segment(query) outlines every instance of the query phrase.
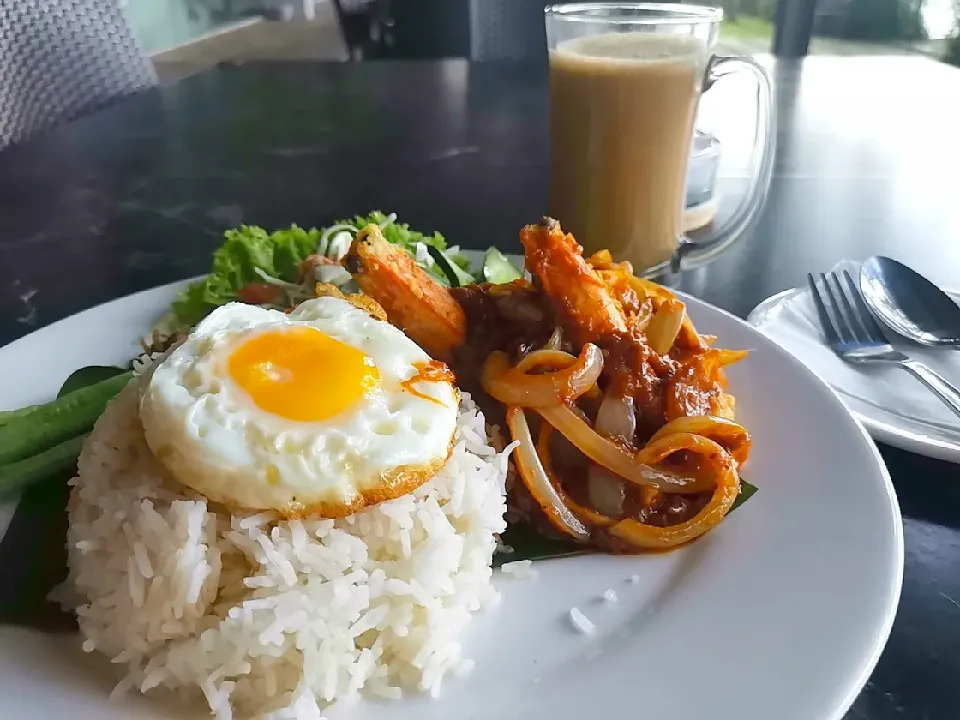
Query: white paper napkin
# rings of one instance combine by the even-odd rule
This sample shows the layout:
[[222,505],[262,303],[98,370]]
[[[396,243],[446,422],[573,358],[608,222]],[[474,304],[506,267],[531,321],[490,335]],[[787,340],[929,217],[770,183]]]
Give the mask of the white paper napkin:
[[[808,288],[785,295],[783,300],[766,311],[750,315],[754,326],[807,365],[837,390],[841,397],[848,396],[901,417],[936,429],[937,433],[960,440],[960,419],[930,391],[906,371],[892,366],[854,367],[843,362],[825,345],[816,308]],[[953,384],[960,386],[960,350],[924,348],[905,341],[894,340],[894,345],[911,357],[924,362]],[[848,270],[856,281],[859,276],[860,262],[842,261],[833,270]]]

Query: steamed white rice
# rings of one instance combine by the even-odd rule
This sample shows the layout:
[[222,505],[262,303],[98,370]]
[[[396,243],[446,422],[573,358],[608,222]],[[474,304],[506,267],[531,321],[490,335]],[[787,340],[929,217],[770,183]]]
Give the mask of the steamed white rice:
[[318,718],[328,704],[364,693],[398,699],[405,689],[414,688],[437,694],[446,674],[470,669],[459,640],[473,613],[497,601],[490,564],[498,533],[504,530],[506,455],[489,444],[483,416],[465,395],[458,420],[458,438],[448,465],[414,493],[340,520],[279,520],[272,514],[232,515],[166,479],[144,441],[137,413],[137,390],[135,381],[111,404],[99,421],[81,456],[69,506],[69,579],[64,587],[67,604],[77,612],[85,651],[103,653],[126,671],[115,692],[165,688],[204,696],[216,718]]

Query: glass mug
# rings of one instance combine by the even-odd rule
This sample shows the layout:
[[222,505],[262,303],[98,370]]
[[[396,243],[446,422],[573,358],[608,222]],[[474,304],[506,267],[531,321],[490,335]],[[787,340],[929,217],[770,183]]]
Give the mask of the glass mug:
[[[713,56],[723,10],[716,8],[677,4],[575,3],[549,6],[544,10],[550,63],[551,174],[550,213],[590,253],[608,247],[616,260],[629,260],[638,274],[651,276],[688,269],[703,264],[736,240],[762,207],[772,176],[775,139],[775,123],[772,84],[766,72],[750,58]],[[751,74],[759,88],[759,104],[750,182],[744,200],[708,241],[694,242],[683,235],[683,217],[694,121],[701,94],[722,76],[741,72]]]

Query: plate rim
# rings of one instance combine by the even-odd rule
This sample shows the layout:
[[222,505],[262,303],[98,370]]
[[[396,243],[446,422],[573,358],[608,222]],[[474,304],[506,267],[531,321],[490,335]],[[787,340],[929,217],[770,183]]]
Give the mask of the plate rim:
[[[867,412],[849,406],[844,396],[856,400],[831,384],[825,383],[834,391],[850,412],[866,429],[870,436],[877,440],[894,447],[935,459],[960,464],[960,441],[953,442],[932,437],[896,424],[883,421]],[[750,311],[745,321],[759,332],[763,333],[759,326],[766,316],[783,302],[806,292],[804,287],[792,287],[774,294],[762,301]],[[947,294],[956,300],[960,300],[960,293],[948,290]]]
[[[841,720],[853,704],[872,674],[888,641],[897,613],[902,593],[904,570],[904,543],[902,514],[889,471],[868,429],[878,426],[850,409],[836,390],[793,355],[761,332],[750,320],[757,308],[745,319],[705,301],[678,290],[671,290],[686,302],[719,314],[731,321],[761,335],[783,362],[790,364],[811,381],[819,384],[828,391],[836,406],[849,416],[868,447],[876,469],[891,515],[893,534],[893,553],[887,560],[892,566],[891,584],[884,591],[888,598],[869,653],[860,657],[858,672],[848,681],[846,691],[828,716],[826,720]],[[204,276],[199,275],[145,289],[93,306],[49,324],[0,347],[1,353],[40,332],[56,332],[57,327],[88,313],[95,314],[105,306],[130,302],[133,298],[164,291],[172,293]],[[0,516],[0,542],[5,537],[10,518]],[[799,289],[793,288],[768,298],[762,305]],[[468,251],[464,253],[482,255],[482,251]],[[19,500],[18,497],[10,514],[11,519]],[[165,310],[158,308],[158,318]],[[519,256],[509,255],[514,260]]]

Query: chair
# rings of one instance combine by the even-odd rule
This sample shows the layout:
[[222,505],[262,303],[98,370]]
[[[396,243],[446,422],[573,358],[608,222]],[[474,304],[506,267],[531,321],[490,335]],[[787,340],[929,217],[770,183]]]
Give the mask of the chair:
[[375,52],[380,39],[379,15],[383,4],[375,0],[333,0],[342,35],[351,59],[361,59],[372,51]]
[[106,105],[114,100],[157,84],[157,78],[151,62],[143,56],[116,0],[0,0],[0,148],[35,136]]
[[367,53],[367,57],[375,59],[431,59],[455,57],[470,57],[469,14],[469,0],[378,0],[379,40]]

